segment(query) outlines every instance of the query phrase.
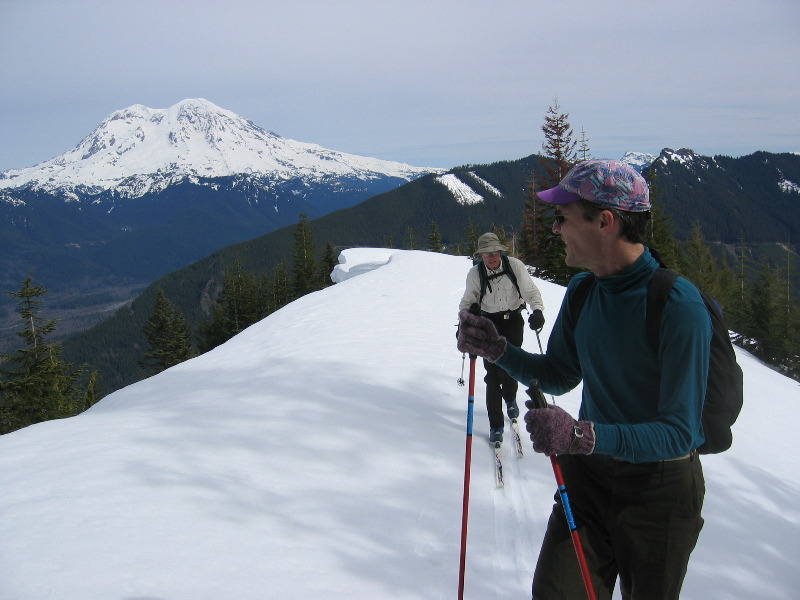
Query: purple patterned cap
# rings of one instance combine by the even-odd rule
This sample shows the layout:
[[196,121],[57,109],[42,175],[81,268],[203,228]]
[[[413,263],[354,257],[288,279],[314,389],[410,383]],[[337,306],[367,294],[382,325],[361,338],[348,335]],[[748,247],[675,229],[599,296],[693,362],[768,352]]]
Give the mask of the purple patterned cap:
[[556,187],[538,192],[537,196],[544,202],[558,205],[574,202],[582,198],[589,201],[626,211],[642,212],[651,210],[648,186],[644,178],[626,163],[614,160],[588,160],[573,167],[559,183]]

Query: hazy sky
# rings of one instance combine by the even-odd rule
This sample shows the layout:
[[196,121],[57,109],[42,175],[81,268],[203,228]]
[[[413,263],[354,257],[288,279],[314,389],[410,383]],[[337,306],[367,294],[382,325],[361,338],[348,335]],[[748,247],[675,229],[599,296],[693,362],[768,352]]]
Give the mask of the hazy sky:
[[657,154],[663,148],[691,148],[700,154],[741,156],[758,150],[800,152],[800,1],[796,0],[559,0],[253,0],[99,0],[0,0],[0,171],[31,166],[73,148],[112,112],[135,104],[164,109],[186,98],[203,97],[284,137],[347,152],[425,166],[445,167],[520,158],[541,150],[543,118],[556,97],[578,137],[583,128],[594,157],[618,158],[630,150]]

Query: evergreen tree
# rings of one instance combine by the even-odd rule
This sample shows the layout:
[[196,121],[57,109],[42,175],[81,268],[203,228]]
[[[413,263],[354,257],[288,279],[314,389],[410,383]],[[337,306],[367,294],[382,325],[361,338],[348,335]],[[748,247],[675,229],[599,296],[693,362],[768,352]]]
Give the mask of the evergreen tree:
[[273,273],[269,289],[269,312],[275,312],[292,301],[292,295],[291,286],[289,280],[289,274],[287,265],[282,262],[273,268]]
[[240,262],[225,270],[223,285],[215,304],[210,321],[199,326],[200,352],[206,352],[225,342],[265,316],[268,311],[268,300],[264,285],[260,284],[255,275],[243,269]]
[[549,187],[555,186],[579,160],[576,150],[577,141],[573,139],[573,131],[569,121],[569,114],[560,112],[561,107],[556,97],[554,103],[548,109],[542,129],[546,140],[542,143],[543,156],[549,159],[540,161],[547,175],[544,182]]
[[442,252],[443,248],[441,235],[439,231],[437,223],[434,220],[431,225],[428,242],[428,250],[432,252]]
[[716,262],[704,240],[701,228],[698,224],[693,228],[691,238],[688,242],[680,258],[677,270],[695,284],[698,288],[716,299],[724,295],[719,285]]
[[476,251],[478,239],[481,235],[475,223],[472,219],[469,219],[467,225],[466,237],[467,253],[468,255],[472,255]]
[[775,272],[767,262],[763,262],[752,296],[752,319],[753,329],[749,336],[753,338],[749,349],[757,356],[768,362],[775,364],[785,355],[783,321],[781,317],[781,305],[778,281]]
[[317,289],[315,251],[311,229],[305,214],[300,214],[300,220],[295,229],[293,255],[293,297],[298,298]]
[[146,376],[154,375],[193,357],[195,353],[190,341],[190,331],[181,312],[173,307],[162,289],[157,289],[153,313],[143,326],[142,330],[148,342],[148,348],[139,364]]
[[407,229],[406,242],[406,250],[416,250],[416,235],[413,229],[409,226]]
[[0,354],[0,433],[6,433],[38,422],[72,416],[86,409],[97,401],[97,372],[90,372],[88,384],[82,384],[88,369],[84,366],[76,368],[62,360],[61,344],[48,342],[48,338],[56,329],[55,319],[45,319],[40,315],[42,299],[47,290],[41,285],[34,284],[32,276],[28,276],[18,292],[8,292],[12,297],[17,298],[22,325],[16,335],[23,340],[25,347],[12,354]]
[[566,174],[579,161],[575,148],[577,143],[573,138],[573,131],[568,120],[569,115],[563,112],[556,98],[553,105],[549,107],[542,128],[545,139],[542,148],[544,153],[539,162],[539,172],[533,169],[529,180],[522,229],[522,256],[525,263],[533,267],[535,276],[560,283],[566,283],[572,275],[578,271],[565,265],[563,244],[552,232],[552,209],[540,202],[536,196],[537,192],[557,185]]
[[730,299],[730,303],[726,308],[726,321],[731,329],[743,336],[747,332],[753,330],[752,317],[752,301],[751,297],[752,287],[748,280],[748,273],[752,267],[752,262],[746,245],[741,241],[736,247],[736,271],[734,275]]
[[579,157],[580,162],[592,159],[591,155],[590,148],[588,144],[588,140],[584,128],[581,131],[581,136],[577,150],[577,154],[580,158]]
[[652,170],[644,174],[650,190],[651,210],[651,218],[648,229],[646,243],[650,247],[656,249],[666,266],[676,271],[680,269],[679,248],[673,233],[673,222],[663,209],[660,190],[657,184],[655,174]]
[[327,287],[333,284],[330,276],[334,269],[338,265],[338,261],[332,242],[328,241],[320,264],[319,275],[320,289]]

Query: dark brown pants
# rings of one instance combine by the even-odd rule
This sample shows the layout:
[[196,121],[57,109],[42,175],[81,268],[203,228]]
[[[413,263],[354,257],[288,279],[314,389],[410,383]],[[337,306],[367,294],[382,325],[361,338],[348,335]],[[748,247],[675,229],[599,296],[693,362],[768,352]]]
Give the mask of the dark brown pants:
[[[696,544],[703,522],[701,515],[705,486],[701,463],[698,454],[682,460],[637,464],[618,461],[602,455],[559,456],[568,496],[598,600],[610,600],[617,578],[620,582],[620,590],[625,600],[678,600],[690,556]],[[532,594],[534,600],[574,600],[587,597],[572,541],[558,493],[555,501],[533,579]]]

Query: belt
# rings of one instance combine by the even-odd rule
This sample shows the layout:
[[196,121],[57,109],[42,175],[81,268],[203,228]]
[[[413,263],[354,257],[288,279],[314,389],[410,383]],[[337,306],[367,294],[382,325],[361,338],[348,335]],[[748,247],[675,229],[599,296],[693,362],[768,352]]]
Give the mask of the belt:
[[[696,450],[692,450],[692,451],[682,456],[674,458],[664,459],[660,461],[650,461],[653,462],[668,462],[684,460],[690,458],[696,454]],[[631,464],[647,464],[645,463],[630,463],[630,461],[626,461],[623,459],[615,457],[612,457],[613,460],[619,462]]]
[[526,307],[525,302],[518,307],[516,309],[496,312],[491,312],[481,311],[482,316],[490,318],[494,317],[495,318],[509,319],[511,315],[515,314],[519,314]]

